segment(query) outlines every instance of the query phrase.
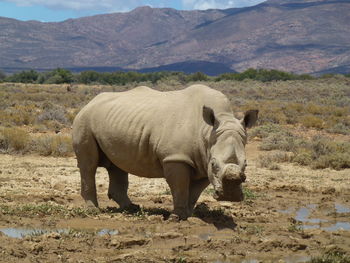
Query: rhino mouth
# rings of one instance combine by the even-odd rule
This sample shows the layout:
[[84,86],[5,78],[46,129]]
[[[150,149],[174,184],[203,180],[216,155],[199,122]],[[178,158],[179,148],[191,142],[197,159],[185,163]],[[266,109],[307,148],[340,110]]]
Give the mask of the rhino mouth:
[[213,197],[218,201],[226,201],[239,202],[244,200],[244,195],[242,189],[242,183],[246,181],[246,176],[238,170],[237,171],[237,167],[233,165],[229,165],[225,170],[224,174],[223,174],[220,187],[216,187],[214,195]]
[[239,185],[240,186],[230,187],[224,187],[223,191],[215,191],[214,196],[212,197],[218,201],[223,201],[240,202],[244,200],[244,195],[242,189],[243,188]]

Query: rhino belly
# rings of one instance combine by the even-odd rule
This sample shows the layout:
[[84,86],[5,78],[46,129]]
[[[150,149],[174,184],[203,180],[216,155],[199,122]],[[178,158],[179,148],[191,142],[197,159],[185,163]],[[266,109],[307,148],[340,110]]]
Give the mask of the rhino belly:
[[131,174],[143,177],[152,178],[159,178],[163,177],[163,170],[162,166],[155,153],[151,149],[151,145],[141,147],[139,145],[127,140],[124,135],[119,138],[110,138],[106,140],[100,138],[96,138],[101,149],[108,159],[115,165],[121,169]]

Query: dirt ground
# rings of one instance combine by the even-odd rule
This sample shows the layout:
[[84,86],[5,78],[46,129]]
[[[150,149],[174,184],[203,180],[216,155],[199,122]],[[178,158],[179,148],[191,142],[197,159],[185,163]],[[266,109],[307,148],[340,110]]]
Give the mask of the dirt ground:
[[119,211],[107,197],[108,177],[105,169],[99,168],[97,176],[97,183],[101,212],[81,210],[84,205],[79,193],[80,189],[80,179],[75,158],[60,158],[29,156],[0,155],[0,262],[219,262],[307,262],[312,257],[333,249],[339,249],[350,253],[350,169],[338,171],[328,169],[316,170],[287,163],[280,165],[280,170],[270,170],[257,167],[258,154],[267,154],[257,150],[258,141],[253,141],[247,145],[248,160],[246,189],[246,200],[240,203],[218,202],[211,197],[212,189],[206,189],[199,200],[195,215],[186,221],[176,222],[168,219],[172,204],[170,192],[163,179],[148,179],[130,176],[129,194],[134,203],[141,205],[142,210],[134,213]]

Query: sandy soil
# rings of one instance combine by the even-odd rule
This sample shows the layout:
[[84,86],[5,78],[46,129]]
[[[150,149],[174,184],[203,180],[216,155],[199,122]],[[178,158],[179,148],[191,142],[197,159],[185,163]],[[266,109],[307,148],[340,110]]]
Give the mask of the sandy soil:
[[[256,150],[259,142],[255,141],[247,145],[248,162],[246,187],[248,199],[240,203],[218,202],[211,197],[211,188],[205,190],[198,203],[195,215],[186,221],[176,222],[168,219],[172,206],[172,199],[168,188],[163,179],[147,179],[130,176],[129,194],[132,200],[143,207],[141,211],[134,213],[122,212],[114,208],[116,204],[107,199],[108,176],[103,168],[98,170],[97,179],[98,193],[102,212],[84,211],[83,202],[79,194],[80,180],[75,158],[54,158],[34,156],[22,156],[0,155],[0,262],[218,262],[305,262],[312,256],[319,255],[328,250],[341,249],[350,253],[350,169],[339,171],[329,170],[315,170],[290,164],[280,164],[280,170],[270,170],[257,167],[256,160],[259,154],[267,154]],[[25,229],[36,232],[25,234]],[[19,235],[13,238],[15,232]]]

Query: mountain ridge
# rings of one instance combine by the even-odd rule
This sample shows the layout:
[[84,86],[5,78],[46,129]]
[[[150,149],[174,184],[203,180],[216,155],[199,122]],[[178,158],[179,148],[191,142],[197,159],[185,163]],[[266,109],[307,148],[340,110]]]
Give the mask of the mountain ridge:
[[350,1],[340,0],[313,0],[309,1],[291,0],[269,0],[255,6],[240,8],[183,11],[167,8],[139,7],[127,13],[113,13],[65,20],[61,22],[22,21],[0,17],[0,69],[15,68],[51,69],[59,67],[66,68],[121,68],[127,70],[161,69],[174,67],[181,71],[181,64],[187,70],[192,61],[201,62],[193,65],[192,72],[206,64],[210,72],[223,73],[227,71],[242,71],[248,68],[270,68],[301,73],[327,72],[332,69],[347,69],[350,62],[350,22]]

